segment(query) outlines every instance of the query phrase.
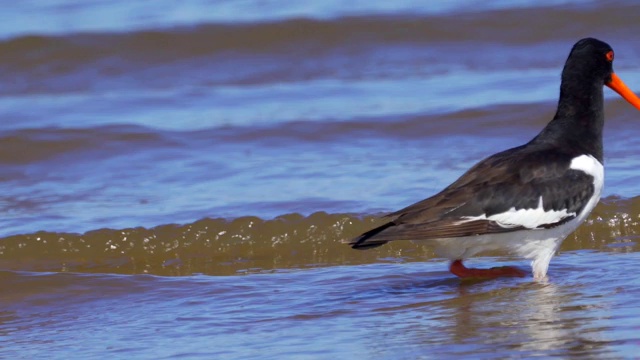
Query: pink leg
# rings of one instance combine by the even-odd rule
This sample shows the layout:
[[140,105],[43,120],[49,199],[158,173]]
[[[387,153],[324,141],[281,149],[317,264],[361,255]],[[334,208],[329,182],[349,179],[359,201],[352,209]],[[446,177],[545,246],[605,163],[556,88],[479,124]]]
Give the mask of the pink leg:
[[522,277],[527,276],[525,272],[517,268],[509,266],[495,267],[488,269],[482,269],[468,268],[463,265],[462,260],[456,260],[451,263],[450,268],[451,273],[461,278],[468,278],[491,279],[501,277]]

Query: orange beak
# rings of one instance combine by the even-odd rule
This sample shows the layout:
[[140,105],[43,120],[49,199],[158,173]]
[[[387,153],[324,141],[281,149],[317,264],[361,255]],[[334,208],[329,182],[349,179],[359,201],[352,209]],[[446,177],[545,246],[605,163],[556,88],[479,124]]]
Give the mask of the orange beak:
[[611,81],[605,84],[607,86],[618,93],[620,95],[631,104],[635,107],[640,110],[640,98],[637,97],[624,83],[615,73],[611,73]]

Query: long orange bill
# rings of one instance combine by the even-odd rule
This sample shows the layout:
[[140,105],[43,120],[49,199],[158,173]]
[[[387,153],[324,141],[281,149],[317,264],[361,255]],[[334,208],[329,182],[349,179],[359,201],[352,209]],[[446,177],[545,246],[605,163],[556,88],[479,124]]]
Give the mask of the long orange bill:
[[640,98],[633,93],[615,73],[611,73],[611,81],[605,84],[607,86],[618,93],[620,95],[631,104],[635,107],[640,110]]

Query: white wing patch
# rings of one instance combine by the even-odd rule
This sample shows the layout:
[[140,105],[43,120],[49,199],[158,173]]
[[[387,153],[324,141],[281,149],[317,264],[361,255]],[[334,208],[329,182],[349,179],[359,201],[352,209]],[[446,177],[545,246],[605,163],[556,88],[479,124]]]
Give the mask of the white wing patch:
[[604,167],[597,159],[590,155],[582,155],[573,159],[569,168],[576,170],[580,170],[593,177],[594,193],[591,198],[582,211],[578,216],[578,221],[579,223],[583,221],[595,207],[599,201],[604,184]]
[[557,223],[570,216],[576,216],[576,212],[568,213],[566,209],[558,211],[550,210],[545,211],[543,205],[543,198],[540,196],[537,208],[529,209],[520,209],[516,210],[514,206],[505,212],[492,215],[488,217],[484,214],[479,216],[468,216],[463,219],[461,223],[478,220],[485,220],[494,221],[503,228],[524,227],[530,229],[534,229],[543,225]]
[[460,223],[478,220],[486,220],[493,221],[504,228],[524,227],[530,229],[535,229],[544,225],[557,223],[568,217],[578,217],[578,224],[582,222],[599,201],[604,181],[604,169],[601,163],[591,155],[582,155],[572,159],[570,166],[571,169],[582,171],[588,175],[593,176],[594,193],[580,214],[573,212],[569,213],[566,208],[560,211],[550,210],[545,211],[543,205],[543,198],[540,196],[537,208],[517,210],[513,207],[502,213],[492,215],[488,217],[484,214],[479,216],[468,216],[463,218]]
[[593,183],[595,192],[599,200],[600,194],[604,184],[604,169],[602,164],[596,159],[590,155],[582,155],[572,159],[570,166],[571,169],[578,170],[585,172],[586,174],[591,175],[594,179]]

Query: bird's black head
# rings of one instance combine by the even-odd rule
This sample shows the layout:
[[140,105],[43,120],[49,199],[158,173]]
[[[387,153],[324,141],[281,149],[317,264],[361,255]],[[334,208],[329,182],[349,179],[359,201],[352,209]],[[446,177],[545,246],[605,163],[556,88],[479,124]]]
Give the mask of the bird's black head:
[[611,47],[606,43],[593,38],[585,38],[577,42],[573,47],[569,55],[562,73],[562,80],[560,88],[560,97],[556,114],[554,118],[532,142],[543,144],[564,144],[585,153],[593,155],[601,162],[603,157],[602,144],[602,131],[604,123],[604,102],[603,89],[604,85],[614,90],[635,107],[640,110],[640,100],[622,81],[613,71],[612,63],[614,58],[614,53]]
[[595,94],[601,94],[601,90],[603,85],[607,86],[618,93],[627,101],[640,110],[640,100],[622,81],[614,72],[612,64],[614,59],[614,52],[610,45],[602,41],[592,38],[586,38],[578,41],[573,47],[565,64],[562,75],[561,94],[561,102],[563,97],[572,97],[576,98],[573,105],[580,106],[586,104],[579,104],[581,99],[585,101],[589,99],[593,99]]
[[600,86],[610,82],[613,71],[612,64],[614,57],[614,52],[610,45],[602,41],[592,38],[585,38],[578,41],[573,47],[566,62],[563,72],[563,77],[575,78],[576,76],[593,81],[597,81]]

